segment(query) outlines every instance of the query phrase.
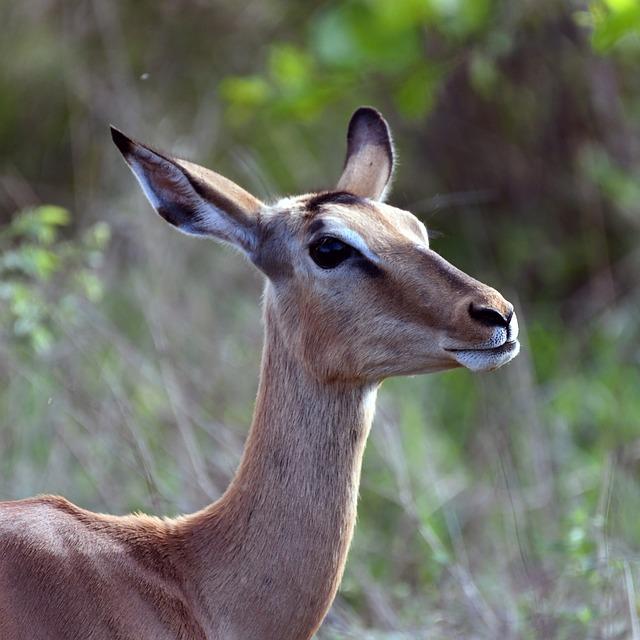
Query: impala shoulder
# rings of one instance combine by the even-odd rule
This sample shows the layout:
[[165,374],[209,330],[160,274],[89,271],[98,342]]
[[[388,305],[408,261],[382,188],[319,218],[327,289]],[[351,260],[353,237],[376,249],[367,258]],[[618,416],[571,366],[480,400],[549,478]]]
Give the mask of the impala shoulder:
[[58,514],[63,514],[72,516],[81,510],[64,497],[52,495],[41,495],[34,497],[12,501],[0,502],[0,531],[12,525],[18,526],[25,522],[33,522],[34,517],[50,518]]
[[0,548],[6,551],[12,550],[11,556],[25,560],[60,555],[65,553],[67,542],[73,534],[75,520],[73,514],[76,507],[66,499],[55,496],[40,496],[27,499],[0,503]]

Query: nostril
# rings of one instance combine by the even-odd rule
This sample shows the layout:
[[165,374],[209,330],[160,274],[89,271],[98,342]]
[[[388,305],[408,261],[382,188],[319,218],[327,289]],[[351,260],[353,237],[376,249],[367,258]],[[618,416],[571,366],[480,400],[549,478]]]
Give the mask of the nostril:
[[498,326],[507,327],[513,314],[513,310],[510,310],[507,316],[506,316],[495,308],[471,303],[468,310],[471,317],[482,324],[489,326]]

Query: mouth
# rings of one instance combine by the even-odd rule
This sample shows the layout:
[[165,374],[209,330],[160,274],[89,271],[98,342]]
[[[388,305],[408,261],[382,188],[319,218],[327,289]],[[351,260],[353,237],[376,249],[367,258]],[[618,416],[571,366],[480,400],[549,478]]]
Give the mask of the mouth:
[[511,340],[497,347],[477,349],[446,349],[455,359],[459,364],[472,371],[490,371],[499,368],[514,358],[520,352],[520,344],[518,340]]

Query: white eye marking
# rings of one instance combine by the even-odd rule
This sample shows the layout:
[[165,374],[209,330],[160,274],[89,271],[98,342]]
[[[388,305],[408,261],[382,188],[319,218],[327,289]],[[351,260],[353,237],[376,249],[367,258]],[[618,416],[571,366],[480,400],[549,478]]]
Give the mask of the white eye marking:
[[325,225],[322,230],[322,236],[333,236],[354,248],[369,260],[375,264],[380,264],[381,261],[378,255],[373,252],[368,246],[362,237],[356,232],[346,227],[334,220],[327,218],[323,218]]

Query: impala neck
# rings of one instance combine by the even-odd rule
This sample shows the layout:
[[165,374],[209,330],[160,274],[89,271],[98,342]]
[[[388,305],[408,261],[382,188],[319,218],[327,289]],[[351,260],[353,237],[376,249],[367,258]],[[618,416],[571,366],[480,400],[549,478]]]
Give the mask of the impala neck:
[[[376,387],[346,387],[322,383],[310,376],[287,349],[267,306],[265,340],[260,381],[253,422],[237,474],[222,499],[195,517],[193,525],[193,540],[197,541],[198,563],[205,573],[201,587],[202,597],[215,593],[208,609],[220,611],[220,587],[224,588],[226,576],[235,575],[234,584],[240,585],[221,609],[228,611],[228,637],[257,638],[308,638],[320,623],[331,603],[340,581],[353,532],[362,458],[373,415]],[[237,610],[231,600],[242,603]],[[252,614],[247,616],[247,607],[253,607]]]

